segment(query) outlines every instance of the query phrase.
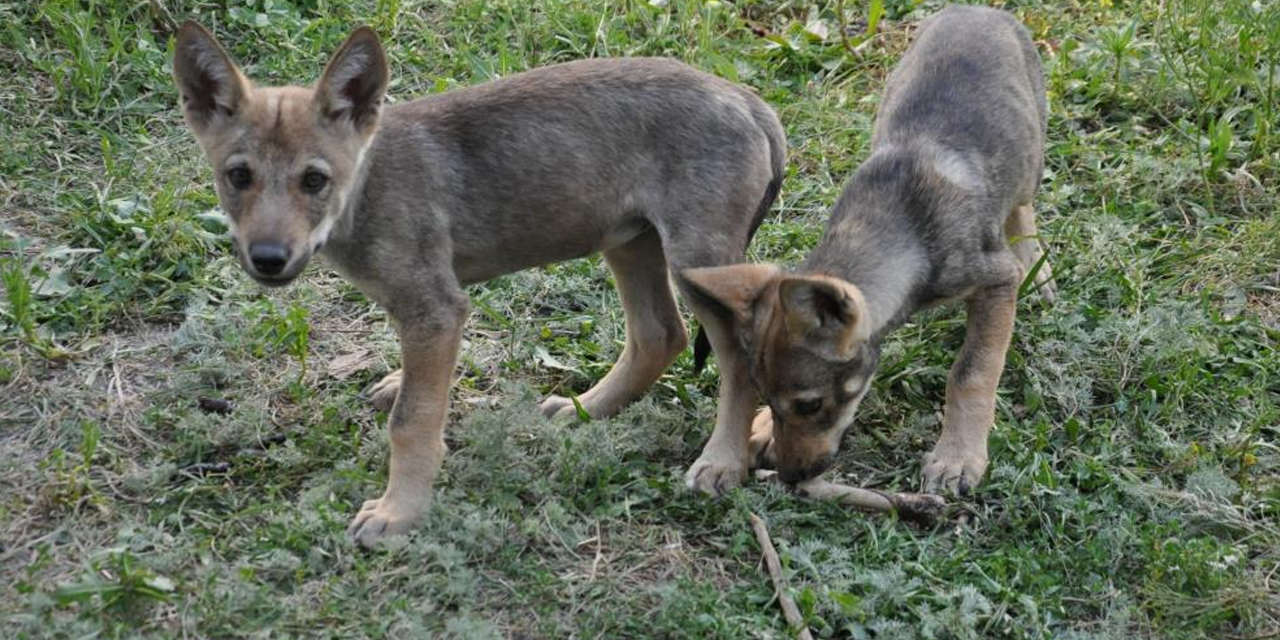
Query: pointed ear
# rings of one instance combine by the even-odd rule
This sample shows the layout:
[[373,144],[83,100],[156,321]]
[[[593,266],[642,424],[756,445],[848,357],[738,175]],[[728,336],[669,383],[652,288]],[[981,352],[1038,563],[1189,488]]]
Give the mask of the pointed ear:
[[866,309],[865,300],[857,287],[842,279],[825,276],[788,276],[779,283],[779,299],[788,333],[793,340],[807,342],[827,359],[846,360],[852,357],[858,343],[868,338],[869,327],[865,317]]
[[699,293],[729,311],[735,319],[741,322],[749,322],[753,315],[753,305],[767,286],[780,275],[781,270],[774,265],[754,264],[737,264],[728,266],[686,269],[681,272],[682,277]]
[[185,116],[190,127],[197,132],[204,131],[216,118],[234,115],[241,105],[248,91],[248,83],[238,68],[212,35],[200,25],[192,21],[185,21],[179,29],[176,37],[173,73],[180,92]]
[[362,26],[354,31],[330,61],[316,87],[316,97],[321,113],[332,121],[349,123],[359,130],[371,129],[376,122],[389,79],[389,69],[385,54],[376,34],[370,27]]

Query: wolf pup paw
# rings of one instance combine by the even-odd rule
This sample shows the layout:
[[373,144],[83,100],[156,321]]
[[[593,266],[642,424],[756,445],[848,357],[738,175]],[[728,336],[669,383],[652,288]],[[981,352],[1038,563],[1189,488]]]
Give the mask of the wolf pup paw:
[[947,493],[963,497],[969,495],[973,489],[977,487],[985,473],[989,461],[984,452],[966,449],[958,446],[946,446],[940,443],[924,458],[922,486],[925,493]]
[[747,474],[747,464],[730,456],[723,456],[705,451],[700,458],[690,467],[685,477],[686,487],[714,496],[719,496],[740,485],[745,481]]
[[366,548],[373,548],[381,539],[408,534],[419,522],[422,512],[422,508],[408,508],[394,503],[384,497],[366,501],[347,530],[347,536],[356,543]]
[[774,454],[773,425],[773,416],[770,408],[764,408],[759,411],[753,421],[749,443],[749,456],[751,469],[777,467]]
[[393,406],[401,385],[402,375],[402,370],[396,370],[386,376],[374,386],[370,392],[370,404],[379,411],[390,411]]
[[544,417],[551,419],[567,418],[572,416],[576,416],[576,409],[571,399],[557,395],[550,395],[538,405]]
[[1053,276],[1053,270],[1047,261],[1043,261],[1032,282],[1031,292],[1039,292],[1041,303],[1047,307],[1051,307],[1056,303],[1057,297],[1057,286]]

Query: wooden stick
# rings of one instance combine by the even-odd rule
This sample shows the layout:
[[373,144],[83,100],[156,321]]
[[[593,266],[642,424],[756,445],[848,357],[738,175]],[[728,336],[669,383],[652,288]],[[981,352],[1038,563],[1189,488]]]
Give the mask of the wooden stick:
[[775,592],[787,623],[790,628],[799,630],[796,637],[802,640],[812,640],[812,637],[795,602],[788,593],[777,551],[773,545],[766,526],[763,520],[752,512],[750,518],[755,535],[761,547],[763,556],[770,576],[775,588]]
[[178,28],[178,23],[169,9],[162,4],[161,0],[150,0],[150,3],[157,16],[168,30],[173,31]]
[[[865,510],[879,512],[895,512],[902,518],[926,524],[933,524],[941,514],[947,503],[942,497],[932,494],[896,493],[855,487],[814,479],[794,485],[793,489],[800,495],[815,499],[836,501],[841,504]],[[755,471],[755,475],[758,479],[781,483],[776,471],[760,469]]]

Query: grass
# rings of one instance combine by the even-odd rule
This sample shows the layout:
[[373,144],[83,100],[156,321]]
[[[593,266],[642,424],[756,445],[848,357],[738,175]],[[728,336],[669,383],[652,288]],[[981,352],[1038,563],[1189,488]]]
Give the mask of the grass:
[[[1276,82],[1280,54],[1280,6],[1236,0],[1007,2],[1033,31],[1044,57],[1052,114],[1039,214],[1061,292],[1052,310],[1025,299],[1001,388],[989,476],[977,495],[934,530],[856,514],[754,485],[715,502],[684,491],[680,477],[709,434],[716,377],[682,357],[651,393],[615,419],[555,426],[537,416],[535,400],[546,392],[583,392],[621,351],[621,310],[599,259],[512,274],[471,290],[474,307],[454,393],[449,455],[424,530],[377,553],[358,552],[342,538],[347,520],[385,481],[385,418],[368,408],[361,394],[396,362],[397,348],[380,311],[332,273],[315,267],[300,285],[269,293],[250,284],[232,261],[205,165],[181,123],[168,73],[172,17],[195,17],[214,29],[257,80],[308,82],[354,23],[374,24],[390,49],[396,101],[582,56],[667,55],[754,87],[780,112],[793,148],[782,198],[751,248],[752,259],[796,262],[813,244],[843,180],[866,154],[876,95],[914,26],[937,2],[838,2],[666,2],[339,0],[160,1],[44,0],[0,4],[0,339],[0,629],[11,638],[136,637],[593,637],[788,638],[744,514],[754,510],[769,520],[798,602],[818,636],[841,638],[1262,639],[1280,634],[1280,145]],[[963,315],[951,307],[924,313],[887,343],[879,376],[836,467],[852,483],[909,490],[935,434],[947,369],[963,335]],[[200,410],[200,396],[230,400],[229,414]]]

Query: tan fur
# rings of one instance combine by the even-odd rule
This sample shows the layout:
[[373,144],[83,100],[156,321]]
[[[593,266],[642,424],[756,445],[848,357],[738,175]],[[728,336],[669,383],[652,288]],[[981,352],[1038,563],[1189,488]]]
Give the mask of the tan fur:
[[[855,286],[838,278],[819,275],[815,276],[793,276],[780,279],[778,283],[778,296],[782,314],[792,342],[807,342],[820,349],[830,348],[825,352],[828,358],[836,360],[848,360],[859,342],[865,342],[869,334],[866,318],[866,303],[860,290]],[[814,301],[819,297],[830,302],[830,309],[824,309]]]
[[[988,464],[985,442],[994,417],[995,397],[1013,327],[1017,287],[1012,278],[1005,285],[972,289],[959,296],[967,305],[967,337],[948,379],[943,431],[934,449],[925,458],[923,474],[937,483],[930,490],[943,486],[972,488],[978,484]],[[789,276],[773,265],[755,265],[751,273],[775,275],[743,282],[741,266],[702,270],[697,281],[705,292],[717,291],[729,297],[721,300],[726,306],[753,310],[739,325],[757,355],[755,379],[763,395],[789,407],[816,397],[829,404],[835,400],[835,393],[787,392],[788,382],[805,376],[790,363],[797,348],[826,356],[852,352],[868,340],[869,321],[858,332],[849,327],[815,334],[812,305],[805,305],[806,295],[787,296],[785,282],[804,282],[805,278]],[[838,450],[840,438],[848,424],[836,424],[834,429],[808,424],[800,417],[780,422],[767,406],[755,414],[748,439],[748,451],[754,467],[774,467],[787,470],[814,470],[826,467]],[[859,291],[853,285],[829,276],[811,276],[806,279],[831,295],[838,291]],[[1017,245],[1025,225],[1010,223],[1007,227],[1011,249]],[[855,380],[861,390],[851,409],[855,410],[870,380]],[[858,292],[856,306],[862,314],[873,314]],[[1030,207],[1018,207],[1010,215],[1011,222]]]
[[[355,47],[367,47],[381,57],[381,49],[370,29],[357,30],[333,58],[315,87],[254,87],[206,30],[188,21],[179,31],[173,72],[183,95],[184,117],[213,168],[216,186],[244,269],[265,285],[285,284],[300,272],[310,257],[327,239],[327,232],[346,207],[351,192],[357,185],[362,156],[376,130],[376,121],[354,119],[333,108],[334,83]],[[281,274],[261,274],[248,258],[252,245],[262,242],[279,243],[291,257]],[[320,196],[304,193],[301,178],[307,171],[320,169],[328,177],[329,187]],[[228,183],[228,171],[239,165],[250,171],[254,179],[249,189],[237,189]],[[211,108],[206,98],[211,92],[218,108]],[[385,60],[381,60],[385,79]],[[268,148],[272,153],[256,152]]]
[[1011,243],[1011,248],[1022,266],[1025,274],[1040,264],[1033,281],[1043,300],[1048,305],[1056,301],[1056,286],[1053,280],[1053,269],[1048,261],[1040,261],[1044,252],[1035,222],[1034,210],[1031,205],[1024,205],[1015,208],[1006,219],[1005,232]]
[[460,309],[448,326],[439,326],[430,331],[421,331],[414,328],[400,330],[403,357],[402,385],[422,390],[414,394],[399,394],[391,410],[390,435],[392,450],[387,488],[379,499],[366,501],[349,528],[350,533],[364,532],[371,539],[407,533],[417,522],[426,506],[422,497],[431,490],[445,453],[444,429],[449,400],[448,393],[466,316],[465,309]]
[[709,297],[735,312],[742,341],[751,354],[752,378],[769,407],[757,414],[747,441],[754,464],[776,465],[784,482],[800,482],[821,473],[831,461],[872,377],[884,336],[920,309],[956,299],[967,303],[967,336],[948,378],[942,434],[924,461],[922,478],[926,491],[948,490],[963,494],[977,485],[987,468],[987,437],[994,420],[996,392],[1012,330],[1016,293],[1028,270],[1040,264],[1035,280],[1046,300],[1053,298],[1052,276],[1039,245],[1031,204],[1041,177],[1047,112],[1040,61],[1027,31],[1010,14],[988,8],[952,6],[929,18],[888,79],[872,138],[872,154],[854,174],[836,204],[820,243],[792,275],[766,265],[748,271],[773,277],[744,280],[745,267],[708,270],[694,281]]
[[710,267],[686,270],[683,274],[686,280],[730,310],[735,318],[741,321],[750,318],[754,313],[753,306],[765,286],[775,282],[781,271],[774,265],[738,264],[719,267]]
[[[649,58],[593,59],[553,65],[471,87],[381,107],[390,72],[378,38],[367,26],[354,30],[313,87],[254,88],[207,31],[189,22],[178,31],[173,67],[188,124],[212,166],[219,197],[243,268],[263,285],[280,286],[293,280],[317,252],[387,312],[402,341],[404,368],[385,377],[371,392],[374,405],[390,410],[390,474],[384,495],[365,503],[348,532],[362,546],[412,529],[425,509],[443,457],[449,386],[469,305],[463,287],[514,271],[602,252],[616,282],[626,317],[626,346],[611,372],[577,399],[589,415],[611,416],[653,384],[689,340],[672,291],[672,279],[686,296],[693,289],[679,274],[683,269],[737,263],[777,194],[785,169],[786,138],[774,112],[750,90],[672,60]],[[691,487],[716,494],[742,481],[747,471],[746,430],[756,400],[750,385],[747,360],[727,321],[702,300],[690,300],[720,363],[722,376],[716,433],[740,429],[731,439],[713,437],[686,476]],[[574,416],[577,410],[569,399],[552,395],[541,406],[549,417]]]
[[933,450],[924,459],[923,476],[934,479],[938,486],[977,486],[988,465],[986,442],[994,418],[996,394],[1013,328],[1016,302],[1016,286],[1011,286],[989,289],[971,297],[967,302],[967,333],[964,343],[948,378],[943,430]]
[[751,387],[749,352],[743,349],[734,334],[734,323],[695,296],[689,296],[691,305],[706,330],[718,362],[721,377],[716,422],[711,435],[701,454],[685,474],[686,486],[713,495],[719,495],[744,482],[748,474],[750,462],[748,448],[751,420],[758,397]]
[[[654,383],[687,345],[687,334],[672,291],[661,243],[656,233],[648,232],[621,246],[604,252],[604,258],[615,278],[626,318],[626,342],[618,362],[602,380],[579,398],[580,403],[590,416],[612,415]],[[552,395],[542,403],[543,412],[551,415],[575,410],[570,399]]]

